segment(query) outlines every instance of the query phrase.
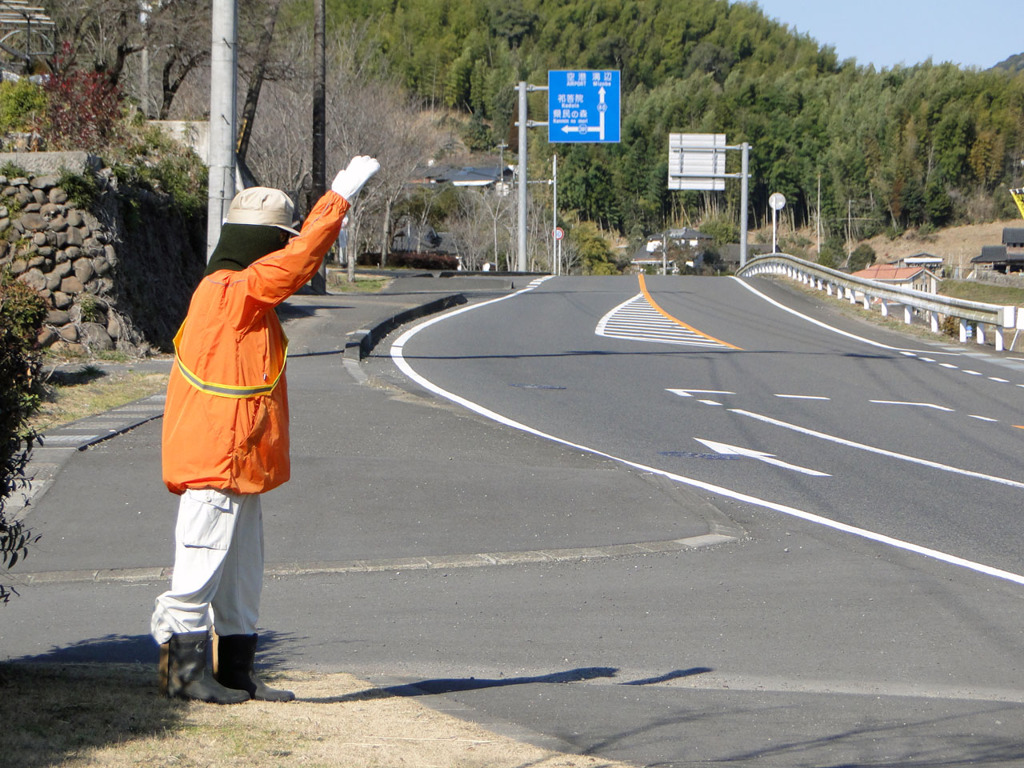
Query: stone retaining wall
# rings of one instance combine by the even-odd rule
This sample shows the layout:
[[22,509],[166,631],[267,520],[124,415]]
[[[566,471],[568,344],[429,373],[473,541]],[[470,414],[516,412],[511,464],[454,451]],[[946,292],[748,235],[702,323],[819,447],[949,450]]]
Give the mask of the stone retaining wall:
[[[44,297],[50,307],[39,345],[78,354],[115,349],[136,356],[157,348],[166,349],[187,308],[188,297],[202,272],[205,223],[182,221],[166,196],[146,190],[117,191],[117,178],[107,169],[97,173],[103,193],[86,211],[69,199],[56,174],[27,175],[11,178],[0,176],[0,269],[6,268]],[[55,153],[19,153],[19,165],[33,155],[44,157]]]

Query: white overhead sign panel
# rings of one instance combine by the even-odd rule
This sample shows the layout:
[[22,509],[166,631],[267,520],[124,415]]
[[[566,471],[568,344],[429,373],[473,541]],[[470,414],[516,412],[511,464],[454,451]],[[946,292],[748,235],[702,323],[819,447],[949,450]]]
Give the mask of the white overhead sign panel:
[[724,191],[725,187],[726,159],[726,134],[669,134],[669,156],[668,189],[673,190],[691,190]]

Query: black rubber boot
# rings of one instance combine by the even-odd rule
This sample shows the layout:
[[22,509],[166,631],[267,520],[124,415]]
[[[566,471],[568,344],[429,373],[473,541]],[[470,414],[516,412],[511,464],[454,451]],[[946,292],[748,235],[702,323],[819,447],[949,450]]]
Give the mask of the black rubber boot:
[[250,697],[247,692],[228,688],[218,683],[210,673],[207,664],[208,633],[204,632],[174,634],[166,645],[161,646],[160,675],[161,689],[170,697],[220,704],[233,704],[248,701]]
[[240,689],[247,692],[250,697],[256,700],[285,702],[294,700],[296,695],[292,691],[270,688],[258,677],[254,669],[254,662],[258,638],[257,634],[250,635],[231,635],[225,636],[215,635],[215,663],[214,676],[219,683],[229,689]]

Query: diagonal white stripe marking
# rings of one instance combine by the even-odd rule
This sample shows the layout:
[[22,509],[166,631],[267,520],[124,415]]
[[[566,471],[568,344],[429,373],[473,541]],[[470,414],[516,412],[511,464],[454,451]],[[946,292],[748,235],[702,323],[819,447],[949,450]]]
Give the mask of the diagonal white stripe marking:
[[595,334],[602,337],[633,341],[667,343],[708,348],[728,348],[726,345],[719,343],[669,320],[650,305],[642,293],[616,306],[600,320],[595,329]]

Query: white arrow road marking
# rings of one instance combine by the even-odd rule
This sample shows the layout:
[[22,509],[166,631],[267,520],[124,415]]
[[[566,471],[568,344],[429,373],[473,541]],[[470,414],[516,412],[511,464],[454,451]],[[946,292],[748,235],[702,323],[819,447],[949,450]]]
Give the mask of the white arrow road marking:
[[953,409],[943,406],[935,404],[923,402],[895,401],[883,400],[869,400],[869,402],[873,404],[892,405],[897,405],[927,408],[938,410],[945,412],[953,412]]
[[774,418],[740,409],[728,409],[733,413],[746,416],[759,421],[830,442],[875,454],[924,466],[955,474],[988,481],[1016,488],[1024,488],[1024,483],[1018,481],[955,467],[937,462],[907,455],[868,445],[782,421]]
[[669,388],[667,391],[682,397],[688,398],[696,394],[736,395],[732,391],[715,390],[689,389],[677,389]]
[[716,453],[727,455],[738,455],[756,459],[765,463],[816,477],[829,477],[832,475],[815,470],[787,463],[776,458],[771,454],[698,438],[694,438]]

